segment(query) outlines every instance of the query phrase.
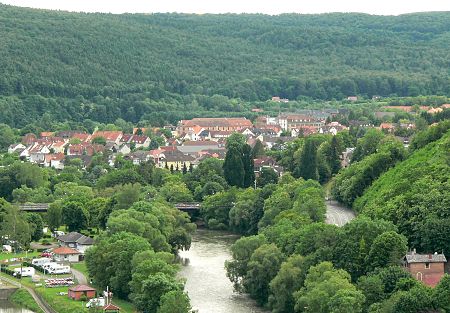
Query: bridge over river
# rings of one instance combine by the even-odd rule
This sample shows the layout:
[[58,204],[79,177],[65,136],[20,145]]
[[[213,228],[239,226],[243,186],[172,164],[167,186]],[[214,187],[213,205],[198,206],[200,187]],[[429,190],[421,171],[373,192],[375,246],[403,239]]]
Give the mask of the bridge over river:
[[[355,215],[353,211],[340,205],[337,201],[331,201],[329,200],[325,202],[327,207],[326,218],[326,222],[329,224],[334,224],[338,226],[342,226],[344,225],[355,217]],[[189,203],[178,203],[174,204],[175,208],[188,213],[192,215],[200,210],[201,204],[197,202],[191,202]],[[19,205],[20,210],[28,212],[47,212],[49,205],[48,203],[43,203],[41,204],[23,204]]]
[[[42,203],[38,204],[32,203],[29,203],[25,204],[20,204],[18,208],[22,211],[31,212],[47,212],[47,211],[49,207],[49,203]],[[196,202],[191,202],[193,203],[178,203],[174,204],[175,208],[188,213],[193,213],[199,211],[200,207],[200,203]]]

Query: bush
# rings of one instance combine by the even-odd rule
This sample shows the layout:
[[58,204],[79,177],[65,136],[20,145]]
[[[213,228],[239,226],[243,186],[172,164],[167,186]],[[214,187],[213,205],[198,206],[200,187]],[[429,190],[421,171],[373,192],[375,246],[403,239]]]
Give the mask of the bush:
[[79,299],[80,301],[84,301],[84,302],[88,301],[88,297],[87,299],[86,295],[82,294],[84,295],[81,295]]
[[44,238],[41,242],[42,245],[51,245],[51,242],[49,240],[45,239]]

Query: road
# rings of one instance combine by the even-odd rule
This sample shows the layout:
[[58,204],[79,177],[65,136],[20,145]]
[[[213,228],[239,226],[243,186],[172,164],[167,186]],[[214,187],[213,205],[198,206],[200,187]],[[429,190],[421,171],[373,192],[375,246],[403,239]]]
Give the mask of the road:
[[355,218],[355,215],[353,211],[340,205],[337,201],[331,200],[332,201],[328,200],[326,202],[327,209],[326,216],[326,223],[330,224],[334,224],[338,226],[342,226],[346,224],[348,222]]
[[20,288],[24,288],[28,293],[30,293],[33,298],[38,305],[42,310],[43,312],[48,313],[58,313],[52,309],[41,297],[37,295],[37,294],[33,289],[23,285],[18,282],[17,281],[0,276],[0,279],[12,285]]
[[87,279],[85,275],[81,272],[72,268],[71,267],[71,271],[75,278],[78,282],[78,284],[83,285],[89,285],[87,281]]

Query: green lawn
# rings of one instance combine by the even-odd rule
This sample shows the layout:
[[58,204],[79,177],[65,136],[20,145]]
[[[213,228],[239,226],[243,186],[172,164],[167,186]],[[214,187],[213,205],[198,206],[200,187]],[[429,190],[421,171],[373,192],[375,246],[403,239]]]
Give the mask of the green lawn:
[[82,272],[86,277],[90,276],[88,275],[88,271],[85,263],[84,261],[82,262],[76,263],[72,263],[71,265],[74,269],[79,271]]
[[27,252],[19,253],[6,253],[2,252],[1,254],[0,252],[0,261],[2,261],[13,258],[23,258],[27,257],[29,258],[36,257],[40,255],[40,253],[36,252],[31,252],[25,253]]

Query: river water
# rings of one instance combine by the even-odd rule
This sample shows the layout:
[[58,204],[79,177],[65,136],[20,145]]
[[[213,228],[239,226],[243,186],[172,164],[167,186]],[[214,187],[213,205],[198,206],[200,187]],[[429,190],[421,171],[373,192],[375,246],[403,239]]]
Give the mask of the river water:
[[6,300],[0,300],[0,313],[33,313],[32,311],[18,307],[12,303]]
[[179,255],[181,259],[182,267],[180,275],[186,279],[185,289],[191,300],[192,307],[200,313],[259,313],[268,312],[257,306],[255,302],[246,295],[235,293],[233,290],[232,284],[226,276],[226,272],[224,266],[225,261],[231,259],[229,248],[239,237],[230,233],[200,229],[193,236],[192,244],[189,251],[180,251]]

